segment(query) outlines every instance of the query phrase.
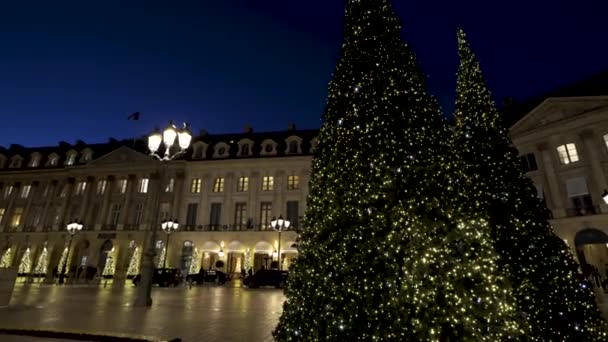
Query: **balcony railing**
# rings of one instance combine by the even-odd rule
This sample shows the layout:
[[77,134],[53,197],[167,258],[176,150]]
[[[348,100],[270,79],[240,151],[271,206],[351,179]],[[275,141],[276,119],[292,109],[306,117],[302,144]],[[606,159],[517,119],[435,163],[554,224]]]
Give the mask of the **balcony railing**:
[[116,225],[110,224],[105,224],[101,226],[101,230],[104,231],[113,231],[117,230],[117,229]]
[[[181,227],[178,231],[186,232],[193,231],[271,231],[273,230],[269,223],[268,225],[260,224],[255,225],[253,224],[241,224],[223,225],[219,224],[197,225],[190,225],[186,224]],[[288,229],[284,229],[284,231],[292,231],[297,229],[297,226],[292,225]]]
[[125,226],[124,224],[123,230],[128,231],[134,231],[139,230],[139,224],[126,224]]
[[566,211],[566,215],[569,217],[584,216],[595,215],[600,213],[600,207],[598,206],[584,206],[586,207],[571,208],[567,208]]

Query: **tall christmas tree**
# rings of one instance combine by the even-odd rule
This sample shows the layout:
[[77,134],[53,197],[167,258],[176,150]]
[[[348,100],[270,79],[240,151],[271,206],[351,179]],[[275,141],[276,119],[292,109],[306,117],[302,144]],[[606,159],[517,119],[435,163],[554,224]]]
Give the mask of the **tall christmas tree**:
[[480,215],[461,216],[455,185],[463,178],[450,159],[450,133],[434,99],[428,95],[414,55],[400,37],[400,25],[388,0],[351,0],[347,2],[345,39],[340,60],[329,88],[328,101],[313,161],[305,229],[300,232],[299,254],[291,266],[284,310],[273,336],[279,341],[506,341],[519,336],[523,330],[515,319],[508,287],[498,275],[488,227]]
[[532,325],[532,339],[546,341],[608,341],[603,322],[597,309],[591,290],[583,284],[582,276],[577,273],[577,265],[564,242],[553,233],[546,211],[531,181],[525,176],[518,153],[515,149],[487,88],[478,62],[472,52],[463,31],[458,30],[458,41],[460,60],[457,84],[455,148],[466,165],[465,170],[469,178],[468,182],[471,210],[488,212],[496,250],[499,254],[499,265],[514,288],[518,310]]

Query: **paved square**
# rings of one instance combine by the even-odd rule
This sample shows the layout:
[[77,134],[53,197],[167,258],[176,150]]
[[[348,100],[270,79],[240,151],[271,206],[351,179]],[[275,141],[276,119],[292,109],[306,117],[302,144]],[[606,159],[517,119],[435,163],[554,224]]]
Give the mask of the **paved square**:
[[172,338],[179,337],[188,342],[209,341],[272,341],[271,332],[275,326],[281,313],[284,296],[282,290],[268,289],[250,289],[235,287],[154,288],[152,296],[154,302],[151,308],[132,307],[136,289],[129,285],[123,288],[52,286],[18,286],[14,292],[10,307],[0,308],[0,326],[4,328],[43,329],[78,332],[84,332],[162,338]]

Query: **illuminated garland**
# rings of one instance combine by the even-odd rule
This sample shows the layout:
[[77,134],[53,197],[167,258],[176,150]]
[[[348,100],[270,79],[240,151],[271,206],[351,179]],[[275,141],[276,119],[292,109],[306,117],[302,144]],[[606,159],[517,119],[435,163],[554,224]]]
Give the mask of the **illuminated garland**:
[[12,251],[10,247],[4,252],[4,253],[1,259],[0,260],[0,268],[7,268],[12,266]]
[[134,276],[138,274],[139,274],[140,256],[140,252],[138,247],[134,247],[130,260],[127,272],[127,276]]
[[18,274],[28,274],[31,272],[32,266],[30,251],[30,250],[29,246],[24,253],[21,259],[18,270]]

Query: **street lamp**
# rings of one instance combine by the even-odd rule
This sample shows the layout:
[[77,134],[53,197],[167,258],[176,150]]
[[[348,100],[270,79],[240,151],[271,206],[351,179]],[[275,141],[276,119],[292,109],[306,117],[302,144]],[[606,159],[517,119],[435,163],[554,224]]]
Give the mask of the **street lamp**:
[[161,223],[161,227],[162,229],[167,235],[165,247],[165,253],[163,263],[163,268],[166,268],[166,260],[168,252],[169,240],[169,238],[172,232],[177,230],[179,228],[179,224],[177,220],[166,220]]
[[602,192],[602,197],[605,203],[608,204],[608,190],[605,189],[603,193]]
[[288,229],[290,225],[290,221],[288,220],[284,220],[280,215],[278,219],[273,218],[271,222],[271,226],[274,230],[278,232],[278,249],[277,253],[278,259],[278,267],[280,271],[281,269],[281,234],[284,229]]
[[[163,191],[163,186],[166,182],[166,171],[168,162],[184,154],[190,145],[192,138],[192,134],[185,123],[181,129],[176,127],[171,121],[163,132],[156,130],[148,136],[148,148],[150,152],[150,156],[162,162],[159,171],[159,181],[156,200],[155,213],[160,212],[161,200],[161,195]],[[152,279],[154,271],[154,258],[156,254],[155,246],[157,229],[160,217],[156,216],[151,227],[151,236],[143,259],[140,287],[138,290],[134,305],[137,306],[152,306],[151,292],[152,286]],[[162,143],[164,146],[164,153],[160,152]]]
[[70,259],[70,252],[73,239],[74,235],[80,231],[81,231],[83,227],[82,223],[76,220],[66,225],[66,228],[70,236],[68,246],[68,251],[67,253],[65,262],[63,266],[63,274],[66,274],[66,281],[68,280],[69,276],[69,270],[67,270],[67,265]]

